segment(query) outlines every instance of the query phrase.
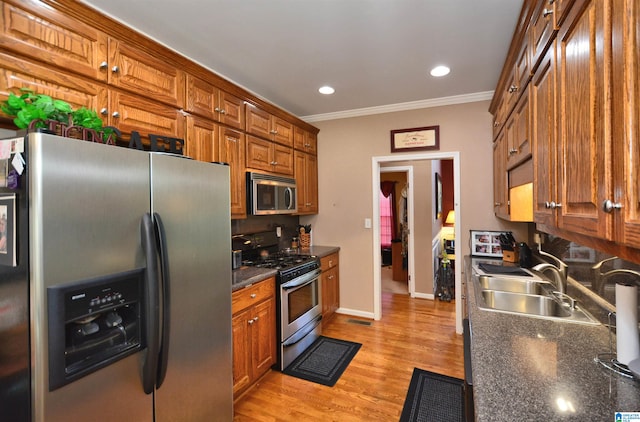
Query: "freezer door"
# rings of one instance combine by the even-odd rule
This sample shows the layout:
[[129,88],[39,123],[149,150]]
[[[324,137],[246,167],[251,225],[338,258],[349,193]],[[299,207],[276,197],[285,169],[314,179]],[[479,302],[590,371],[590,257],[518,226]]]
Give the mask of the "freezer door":
[[232,421],[231,285],[231,247],[229,175],[228,166],[206,163],[160,154],[151,154],[152,212],[159,215],[164,229],[170,283],[168,295],[170,302],[168,309],[170,319],[168,337],[162,353],[169,353],[165,378],[155,391],[155,413],[157,422],[174,421]]
[[148,154],[140,151],[41,134],[29,134],[27,168],[30,173],[30,265],[32,360],[34,368],[32,383],[34,393],[32,397],[35,421],[152,421],[152,395],[143,392],[140,376],[140,364],[144,351],[136,353],[53,391],[49,391],[48,354],[47,287],[123,272],[145,266],[140,245],[140,230],[141,218],[150,208],[150,190]]

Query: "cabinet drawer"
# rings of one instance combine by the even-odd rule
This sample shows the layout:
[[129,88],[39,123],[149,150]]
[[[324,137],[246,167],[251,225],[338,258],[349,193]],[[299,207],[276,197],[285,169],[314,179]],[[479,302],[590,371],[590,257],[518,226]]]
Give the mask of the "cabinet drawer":
[[326,271],[330,269],[338,266],[339,262],[339,253],[335,253],[321,258],[321,267],[322,271]]
[[240,290],[233,292],[232,297],[232,314],[235,314],[250,306],[254,305],[275,295],[275,277],[270,278]]

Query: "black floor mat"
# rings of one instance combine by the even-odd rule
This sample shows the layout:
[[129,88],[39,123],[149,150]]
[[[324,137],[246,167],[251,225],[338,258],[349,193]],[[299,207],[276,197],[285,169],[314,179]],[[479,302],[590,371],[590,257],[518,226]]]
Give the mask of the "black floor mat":
[[405,401],[400,422],[464,422],[464,384],[463,380],[415,368],[414,370]]
[[362,344],[321,336],[313,343],[282,372],[295,377],[333,387],[360,348]]

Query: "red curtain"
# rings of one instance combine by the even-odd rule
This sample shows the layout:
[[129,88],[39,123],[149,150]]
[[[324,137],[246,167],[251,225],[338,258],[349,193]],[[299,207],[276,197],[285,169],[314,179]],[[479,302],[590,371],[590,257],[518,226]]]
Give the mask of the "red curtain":
[[396,182],[392,181],[382,181],[380,186],[383,196],[387,198],[390,197],[391,199],[391,236],[392,240],[397,237],[396,216],[397,209],[396,209],[395,186]]

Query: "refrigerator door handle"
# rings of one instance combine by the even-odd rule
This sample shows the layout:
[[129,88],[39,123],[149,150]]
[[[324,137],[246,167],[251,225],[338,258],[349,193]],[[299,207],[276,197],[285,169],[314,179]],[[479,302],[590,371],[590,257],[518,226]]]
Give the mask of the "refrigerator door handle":
[[146,213],[142,218],[141,231],[142,246],[146,261],[145,280],[144,279],[145,301],[145,326],[147,346],[142,369],[143,389],[146,394],[151,394],[154,390],[156,380],[158,364],[159,338],[159,313],[158,266],[156,246],[153,223],[150,214]]
[[170,281],[169,264],[166,240],[166,235],[161,217],[158,213],[153,213],[157,243],[157,247],[160,254],[160,283],[162,295],[162,318],[161,335],[159,353],[159,363],[156,382],[156,388],[160,388],[165,378],[168,363],[170,332]]

